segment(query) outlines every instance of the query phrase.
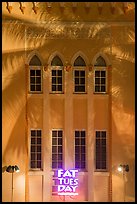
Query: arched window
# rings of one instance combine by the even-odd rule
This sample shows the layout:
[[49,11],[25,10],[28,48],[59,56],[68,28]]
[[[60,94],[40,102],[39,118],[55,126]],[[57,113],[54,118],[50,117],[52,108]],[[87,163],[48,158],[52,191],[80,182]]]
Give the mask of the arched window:
[[41,69],[42,65],[40,60],[35,54],[31,59],[29,63],[29,76],[30,84],[29,82],[30,86],[29,91],[33,93],[41,92],[42,90],[42,71]]
[[63,64],[61,60],[58,56],[56,56],[52,59],[51,64],[51,82],[52,86],[51,89],[53,93],[62,93],[63,91]]
[[85,67],[86,66],[85,62],[81,56],[79,56],[75,59],[74,64],[74,92],[77,93],[85,93],[86,89],[86,85],[85,74],[86,76]]
[[107,76],[106,67],[106,63],[103,57],[101,56],[99,56],[96,60],[94,66],[94,79],[95,77],[94,84],[94,89],[95,93],[106,93],[107,89],[106,88],[106,76],[107,78],[106,74]]

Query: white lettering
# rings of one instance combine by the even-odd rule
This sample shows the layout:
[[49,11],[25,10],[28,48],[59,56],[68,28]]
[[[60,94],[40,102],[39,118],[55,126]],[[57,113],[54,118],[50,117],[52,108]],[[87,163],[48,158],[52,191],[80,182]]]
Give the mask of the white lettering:
[[65,187],[64,185],[58,185],[58,192],[62,191],[66,188]]
[[70,173],[68,169],[63,175],[63,177],[69,176],[67,177],[72,177],[71,173]]
[[63,175],[63,170],[59,169],[61,170],[58,170],[58,177],[61,177],[62,173]]
[[76,172],[78,172],[78,170],[70,170],[71,173],[72,171],[72,177],[75,177],[76,176]]

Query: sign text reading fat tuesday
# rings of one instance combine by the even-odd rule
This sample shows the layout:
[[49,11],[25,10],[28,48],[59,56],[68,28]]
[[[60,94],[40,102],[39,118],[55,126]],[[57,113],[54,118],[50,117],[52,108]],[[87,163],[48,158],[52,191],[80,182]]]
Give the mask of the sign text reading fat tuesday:
[[60,169],[59,171],[58,169],[58,182],[59,180],[58,189],[58,195],[78,195],[77,191],[78,185],[78,178],[76,178],[76,174],[78,173],[78,170],[64,170]]

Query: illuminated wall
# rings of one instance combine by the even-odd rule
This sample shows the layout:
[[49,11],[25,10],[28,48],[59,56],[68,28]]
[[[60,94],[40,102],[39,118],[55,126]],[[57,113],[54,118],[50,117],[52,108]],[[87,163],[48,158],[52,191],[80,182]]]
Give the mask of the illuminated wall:
[[[3,25],[2,30],[2,167],[17,164],[20,168],[20,173],[14,173],[14,201],[22,202],[23,201],[65,201],[103,201],[107,202],[112,196],[112,201],[123,202],[123,182],[122,175],[117,172],[117,166],[122,163],[129,164],[130,170],[127,175],[126,186],[126,201],[135,201],[135,190],[134,186],[135,174],[135,120],[134,107],[135,103],[134,96],[135,92],[134,88],[135,82],[135,41],[134,2],[128,3],[128,10],[123,10],[123,3],[117,2],[113,15],[110,8],[110,2],[104,2],[101,14],[96,3],[92,2],[88,13],[84,7],[84,2],[78,2],[76,9],[72,9],[71,5],[68,1],[63,13],[56,1],[50,11],[46,10],[45,1],[38,4],[39,9],[36,15],[32,9],[32,2],[26,2],[25,7],[24,14],[21,12],[19,2],[13,2],[11,13],[8,12],[6,2],[2,2],[2,21]],[[56,196],[52,196],[53,174],[51,167],[51,151],[52,146],[51,131],[54,128],[63,128],[65,135],[64,144],[64,162],[66,170],[74,168],[74,154],[73,139],[75,129],[85,129],[87,134],[86,142],[87,146],[86,152],[87,166],[87,171],[78,173],[79,186],[78,187],[79,195],[70,197]],[[65,66],[68,62],[72,66],[76,55],[81,54],[87,65],[87,94],[73,94],[73,68],[68,72],[64,70],[65,84],[65,94],[55,95],[50,93],[50,65],[44,72],[44,68],[50,63],[52,58],[57,52],[61,57]],[[43,94],[26,94],[26,70],[25,66],[34,53],[39,54],[43,68]],[[109,137],[109,146],[108,150],[109,172],[94,172],[94,159],[95,131],[99,129],[107,129]],[[99,52],[103,55],[109,67],[109,90],[110,95],[98,95],[94,94],[93,85],[93,67],[94,61]],[[43,171],[29,171],[29,154],[30,128],[39,128],[43,130],[42,150],[43,160]],[[2,198],[3,202],[9,202],[11,199],[11,175],[3,170],[2,177]],[[26,125],[26,114],[27,112],[27,123]]]

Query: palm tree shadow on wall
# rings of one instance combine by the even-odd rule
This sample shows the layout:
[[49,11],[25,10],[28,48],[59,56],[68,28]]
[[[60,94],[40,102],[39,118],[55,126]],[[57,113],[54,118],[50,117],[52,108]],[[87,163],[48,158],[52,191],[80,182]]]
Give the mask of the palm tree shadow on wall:
[[[24,43],[25,43],[24,33],[25,29],[33,31],[27,36],[27,47],[15,52],[10,52],[2,55],[3,59],[3,67],[2,67],[4,74],[8,68],[8,63],[11,63],[13,70],[15,65],[13,61],[18,61],[21,56],[23,57],[24,61],[20,67],[15,73],[16,78],[11,79],[8,86],[4,89],[2,94],[3,100],[2,107],[4,111],[9,110],[9,106],[13,111],[15,105],[19,98],[25,98],[25,88],[22,82],[20,89],[15,89],[14,83],[18,84],[22,81],[21,77],[23,74],[25,68],[24,63],[25,65],[25,58],[30,51],[35,49],[39,50],[43,50],[46,46],[48,47],[54,45],[52,41],[42,43],[45,38],[44,32],[46,32],[47,28],[39,27],[34,23],[30,23],[29,19],[27,20],[19,20],[18,18],[9,16],[4,14],[2,19],[10,22],[11,26],[7,27],[3,23],[3,30],[4,34],[8,34],[12,41],[16,40],[18,42],[23,39]],[[22,136],[25,127],[21,124],[24,124],[25,116],[25,106],[23,106],[19,113],[16,121],[12,130],[3,155],[3,161],[6,161],[8,158],[8,154],[7,152],[11,150],[15,152],[16,150],[17,155],[24,151],[24,141],[25,135]],[[118,87],[120,91],[121,97],[124,99],[123,102],[124,109],[130,114],[134,114],[133,110],[131,111],[132,107],[132,103],[126,103],[124,98],[127,91],[127,87],[125,84],[128,78],[130,85],[132,84],[132,80],[134,69],[129,80],[129,73],[131,73],[127,67],[123,74],[123,70],[119,71],[119,67],[116,65],[114,69],[115,74],[119,75],[119,79],[115,82],[114,87]],[[119,55],[122,56],[120,60],[125,60],[125,56],[120,53],[126,53],[126,64],[133,66],[133,62],[128,58],[131,54],[127,46],[124,50],[121,44],[118,45],[119,51]],[[95,35],[91,38],[96,42],[97,46],[101,39],[97,36],[106,30],[106,26],[101,27],[95,25],[92,29],[95,30]],[[55,22],[55,23],[59,20],[59,24],[60,28],[65,29],[62,25],[62,19],[55,15],[57,13],[52,13],[54,17],[50,17],[49,24]],[[36,14],[36,18],[43,19],[45,14],[44,8],[41,3],[40,5],[38,18]],[[130,27],[125,35],[128,43],[129,37],[131,40],[131,35],[132,31]],[[110,48],[109,42],[104,45],[104,50],[105,48],[110,56]],[[75,13],[71,13],[73,21],[77,21],[77,17]],[[116,61],[118,60],[118,55],[115,55],[115,53],[112,53],[113,60]],[[35,109],[28,110],[33,114],[38,111],[38,107]],[[19,125],[22,126],[22,131],[18,132]],[[121,77],[122,76],[124,80],[123,84],[120,83]],[[9,89],[10,89],[12,94],[9,94]],[[132,93],[132,97],[134,98],[134,93]],[[78,21],[81,21],[80,16]],[[11,114],[16,114],[12,112]],[[37,44],[37,47],[34,45]],[[4,120],[3,123],[5,126]],[[33,45],[32,47],[29,45]],[[117,45],[114,46],[117,47]],[[10,110],[9,113],[10,115]]]

